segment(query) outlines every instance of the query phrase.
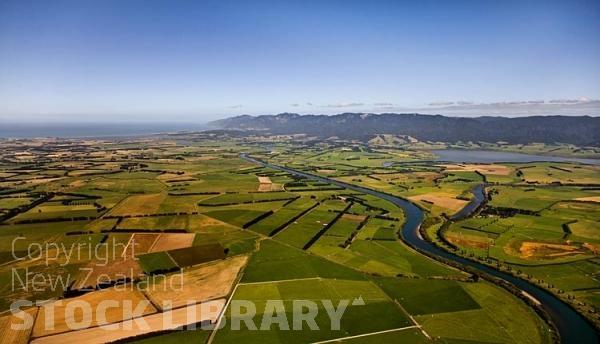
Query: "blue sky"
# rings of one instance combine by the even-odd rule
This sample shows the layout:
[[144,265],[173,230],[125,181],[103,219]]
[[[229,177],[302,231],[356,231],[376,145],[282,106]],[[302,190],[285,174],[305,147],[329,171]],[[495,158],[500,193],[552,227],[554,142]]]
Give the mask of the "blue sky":
[[455,115],[600,114],[600,1],[594,1],[263,1],[56,1],[0,0],[0,121],[206,121],[236,114],[270,114],[288,111],[307,113],[414,111]]

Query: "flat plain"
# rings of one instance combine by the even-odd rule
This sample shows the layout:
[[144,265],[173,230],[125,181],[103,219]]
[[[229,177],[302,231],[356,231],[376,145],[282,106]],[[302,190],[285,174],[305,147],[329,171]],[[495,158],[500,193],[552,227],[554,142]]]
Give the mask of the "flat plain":
[[[0,332],[15,342],[57,342],[90,338],[100,341],[126,338],[144,343],[175,343],[184,340],[217,343],[299,343],[334,341],[353,343],[401,340],[410,343],[492,342],[497,343],[551,343],[550,326],[522,300],[501,287],[415,251],[402,240],[401,230],[406,218],[402,210],[384,199],[254,164],[239,157],[243,153],[279,165],[390,193],[410,200],[425,211],[424,230],[436,245],[453,245],[455,252],[514,272],[572,301],[585,304],[586,315],[593,321],[600,303],[598,278],[600,170],[597,166],[572,163],[513,163],[481,164],[432,161],[429,150],[438,146],[414,141],[399,148],[375,142],[363,144],[323,140],[316,143],[303,139],[274,139],[266,151],[261,140],[199,133],[113,140],[44,139],[44,150],[27,140],[3,141],[0,166],[0,308]],[[238,322],[228,301],[243,300],[255,302],[259,319],[266,313],[266,300],[281,300],[291,320],[293,300],[362,300],[365,305],[349,305],[337,330],[329,329],[329,319],[321,303],[316,322],[321,330],[288,331],[274,325],[265,331],[254,331],[247,326],[238,331],[230,329],[181,331],[156,325],[149,331],[131,331],[105,337],[97,320],[84,328],[70,328],[64,318],[54,330],[41,329],[44,307],[28,310],[35,319],[33,331],[9,332],[11,302],[21,299],[70,302],[105,298],[146,300],[149,305],[139,316],[150,317],[184,313],[192,300],[199,305],[217,300],[223,311],[208,321]],[[54,280],[44,280],[42,289],[10,288],[14,270],[23,270],[64,279],[53,289]],[[447,221],[473,199],[471,189],[483,183],[490,200],[474,215],[459,221]],[[107,321],[111,323],[127,322],[117,307]],[[118,286],[128,286],[136,290],[114,294]],[[81,247],[77,256],[60,247]],[[61,153],[48,159],[47,149]],[[99,248],[100,258],[86,248]]]

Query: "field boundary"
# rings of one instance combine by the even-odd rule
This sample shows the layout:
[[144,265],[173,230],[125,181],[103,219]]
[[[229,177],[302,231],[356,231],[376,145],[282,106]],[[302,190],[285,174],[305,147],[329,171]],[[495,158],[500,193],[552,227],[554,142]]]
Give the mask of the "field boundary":
[[[320,344],[338,342],[342,340],[352,339],[364,337],[381,334],[400,331],[414,328],[418,328],[418,326],[408,326],[406,327],[398,328],[380,331],[363,334],[351,336],[335,338],[335,339],[326,340],[324,341],[312,342],[312,344]],[[427,337],[431,339],[429,336]]]

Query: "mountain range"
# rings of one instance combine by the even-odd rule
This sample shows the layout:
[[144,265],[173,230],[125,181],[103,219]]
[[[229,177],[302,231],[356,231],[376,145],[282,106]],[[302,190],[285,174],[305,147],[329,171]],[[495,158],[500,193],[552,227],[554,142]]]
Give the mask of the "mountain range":
[[208,124],[211,128],[241,130],[275,135],[292,134],[305,134],[322,138],[337,137],[341,139],[351,139],[367,141],[379,134],[406,135],[421,141],[461,142],[474,141],[494,142],[503,141],[514,144],[525,144],[534,142],[547,143],[568,143],[583,146],[600,146],[600,117],[582,116],[534,116],[510,118],[506,117],[452,117],[437,115],[384,113],[380,114],[344,113],[333,115],[302,115],[294,113],[282,113],[277,115],[262,115],[258,116],[242,115],[214,121]]

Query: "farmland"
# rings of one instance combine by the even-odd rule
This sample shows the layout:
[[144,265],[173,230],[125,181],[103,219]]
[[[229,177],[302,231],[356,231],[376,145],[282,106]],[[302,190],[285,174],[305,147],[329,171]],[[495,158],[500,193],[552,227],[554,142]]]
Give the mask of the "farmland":
[[[0,332],[19,342],[63,342],[71,340],[135,340],[141,343],[193,341],[217,343],[245,342],[302,343],[342,339],[348,343],[404,340],[411,343],[446,342],[551,343],[551,326],[521,299],[496,284],[420,253],[402,239],[402,225],[408,220],[401,208],[382,198],[256,164],[239,157],[243,153],[280,165],[400,196],[416,204],[425,213],[423,228],[438,245],[451,245],[456,253],[516,272],[529,280],[597,309],[599,236],[598,169],[594,166],[565,163],[524,163],[466,164],[432,161],[432,154],[419,145],[397,149],[378,141],[373,143],[282,141],[265,150],[260,140],[216,136],[200,133],[137,138],[44,141],[45,151],[28,141],[6,141],[0,167]],[[281,300],[286,318],[292,319],[294,300],[316,301],[319,309],[315,321],[320,330],[286,330],[273,323],[265,331],[254,331],[235,314],[234,301],[250,301],[256,305],[257,320],[272,312],[267,300]],[[106,317],[76,329],[68,326],[76,317],[64,317],[67,306],[84,300],[96,311],[103,299],[148,303],[138,314],[123,315],[122,307],[111,308]],[[218,305],[218,315],[202,316],[210,323],[242,323],[241,331],[230,329],[181,331],[158,324],[158,317],[172,315],[186,325],[183,314],[197,312],[203,303]],[[51,300],[25,309],[35,320],[31,332],[6,332],[13,319],[8,311],[12,301],[21,300]],[[483,182],[490,199],[475,215],[459,220],[449,220],[473,199],[472,189]],[[361,301],[347,306],[338,329],[331,329],[324,299],[336,305],[344,300]],[[35,281],[40,289],[13,287],[14,271],[25,271],[48,277]],[[115,335],[102,329],[109,324],[125,324],[136,316],[155,324],[151,330],[121,328]],[[58,324],[52,331],[42,326],[52,305]],[[50,159],[47,150],[61,153]]]

